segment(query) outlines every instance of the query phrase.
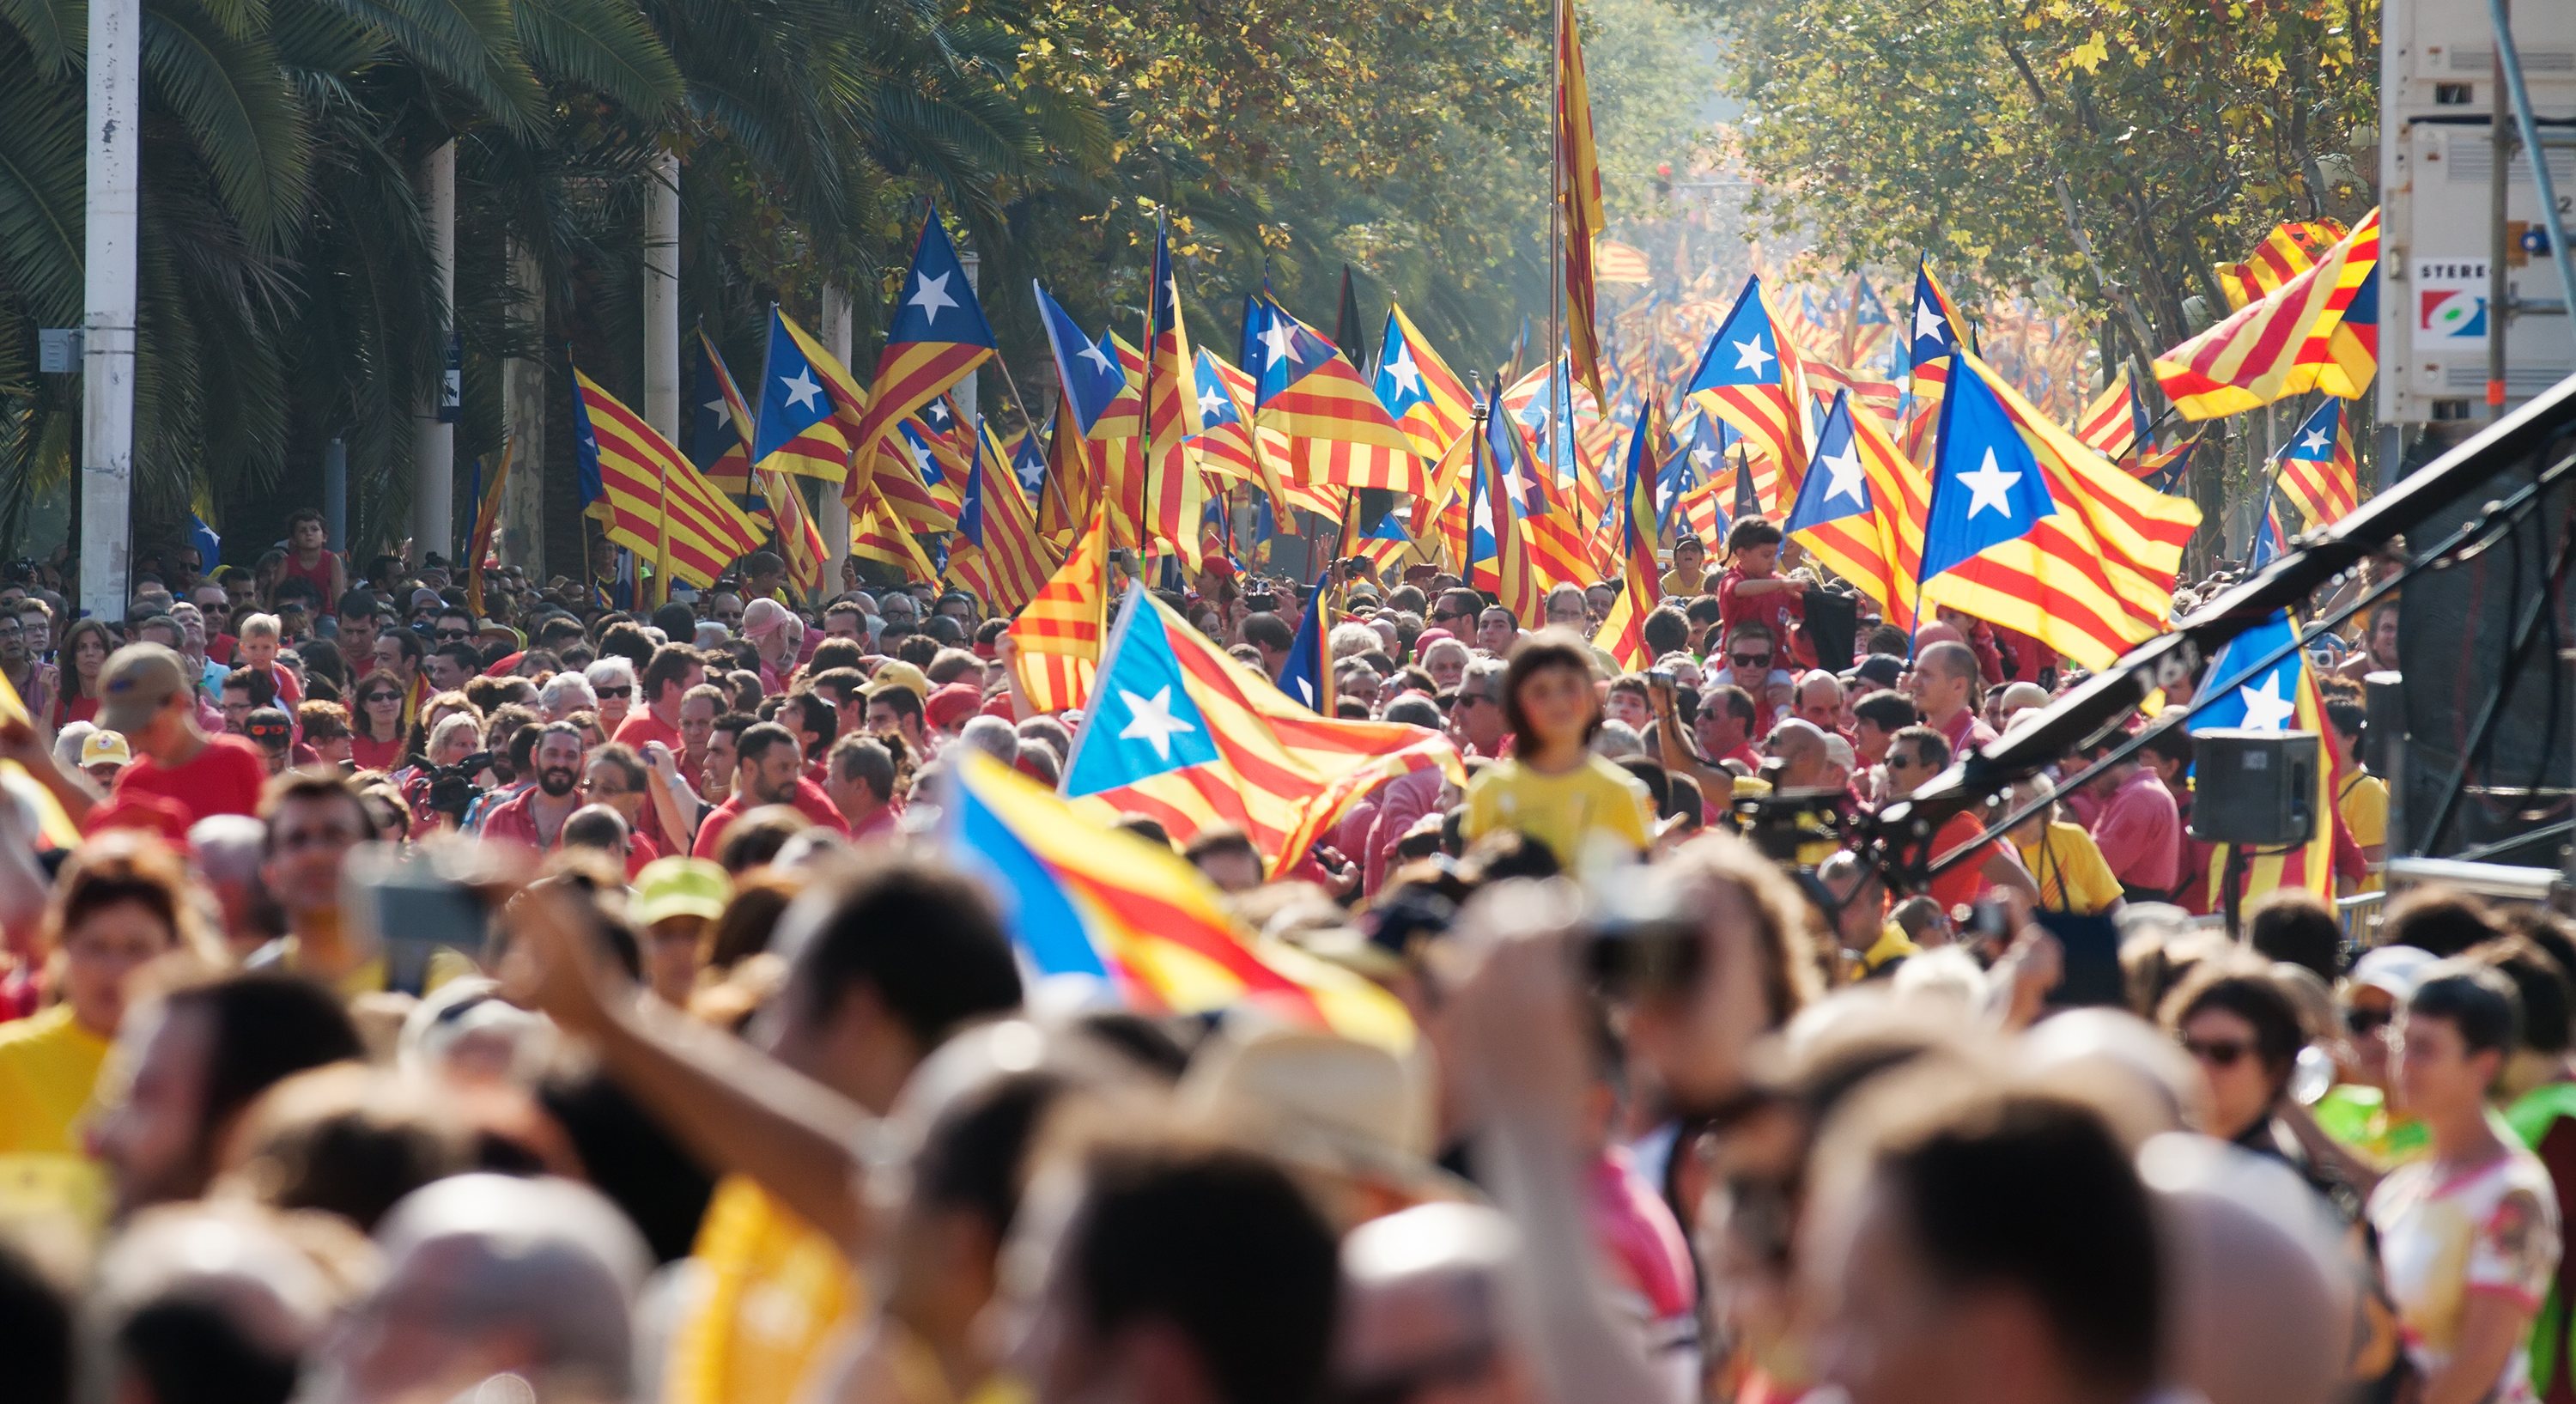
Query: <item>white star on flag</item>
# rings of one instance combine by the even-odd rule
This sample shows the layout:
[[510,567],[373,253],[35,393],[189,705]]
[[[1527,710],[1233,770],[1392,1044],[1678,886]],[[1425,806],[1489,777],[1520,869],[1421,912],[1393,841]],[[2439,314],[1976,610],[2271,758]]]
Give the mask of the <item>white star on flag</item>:
[[1118,735],[1121,740],[1144,739],[1153,746],[1160,760],[1168,762],[1171,756],[1171,738],[1176,734],[1198,730],[1194,724],[1180,719],[1173,714],[1170,685],[1165,685],[1150,698],[1141,697],[1132,691],[1120,689],[1119,695],[1131,713],[1131,719]]
[[780,377],[782,386],[787,391],[789,403],[801,410],[811,408],[813,402],[822,392],[822,387],[811,378],[810,368],[800,366],[796,378]]
[[2277,733],[2285,729],[2297,710],[2295,700],[2283,695],[2282,688],[2287,669],[2276,669],[2259,688],[2249,685],[2240,686],[2237,691],[2245,707],[2244,729]]
[[943,274],[934,277],[916,274],[916,293],[908,301],[910,305],[921,308],[925,314],[925,322],[934,323],[939,310],[960,305],[946,293],[946,285],[951,275]]
[[1198,398],[1203,421],[1212,421],[1219,412],[1224,402],[1224,397],[1212,386],[1202,388]]
[[722,395],[703,403],[702,408],[711,415],[720,419],[727,413],[727,404]]
[[2014,514],[2005,493],[2018,482],[2022,474],[2017,471],[2006,472],[2000,469],[1993,450],[1989,446],[1979,468],[1974,471],[1959,474],[1957,482],[1970,488],[1972,495],[1968,518],[1973,519],[1978,513],[1991,507],[2009,520]]
[[1113,369],[1111,360],[1104,350],[1097,344],[1087,344],[1080,354],[1080,358],[1094,363],[1104,376]]
[[938,475],[933,455],[930,449],[922,445],[916,444],[911,447],[911,457],[917,471],[926,481],[935,479]]
[[944,426],[948,420],[948,412],[942,403],[934,400],[924,411],[924,418],[935,427]]
[[1285,324],[1274,321],[1263,333],[1261,338],[1268,351],[1268,364],[1275,365],[1290,358],[1293,344],[1293,333]]
[[1737,353],[1736,370],[1750,372],[1756,375],[1763,374],[1766,363],[1775,359],[1758,332],[1747,340],[1730,343]]
[[1936,342],[1947,342],[1942,333],[1943,329],[1940,315],[1931,303],[1918,301],[1915,308],[1915,341],[1932,340]]
[[1847,439],[1839,454],[1823,455],[1819,460],[1829,474],[1830,482],[1824,497],[1828,500],[1837,497],[1847,497],[1856,505],[1866,506],[1864,470],[1853,446]]
[[1709,447],[1703,445],[1693,449],[1689,456],[1695,469],[1705,476],[1717,459],[1717,453]]
[[1407,394],[1420,396],[1423,392],[1423,384],[1418,368],[1411,355],[1409,345],[1400,345],[1396,358],[1385,363],[1384,370]]
[[2303,454],[2321,454],[2326,450],[2329,440],[2327,435],[2321,430],[2310,430],[2299,443],[2299,452]]

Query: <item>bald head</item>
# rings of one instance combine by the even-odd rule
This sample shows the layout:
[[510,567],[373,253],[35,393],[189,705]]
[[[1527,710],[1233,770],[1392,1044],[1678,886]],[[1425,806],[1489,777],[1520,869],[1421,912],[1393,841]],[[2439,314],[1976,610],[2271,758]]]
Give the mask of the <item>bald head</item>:
[[1333,1357],[1333,1377],[1339,1393],[1357,1395],[1421,1380],[1434,1369],[1460,1404],[1524,1404],[1534,1396],[1526,1368],[1512,1347],[1509,1303],[1521,1252],[1517,1231],[1504,1215],[1483,1206],[1435,1202],[1362,1224],[1345,1238],[1341,1251],[1342,1296]]
[[1840,680],[1832,673],[1820,669],[1811,671],[1800,680],[1795,693],[1793,711],[1796,717],[1824,731],[1838,730],[1842,724],[1842,708],[1845,692]]
[[1795,717],[1779,721],[1771,732],[1767,744],[1769,754],[1781,762],[1780,786],[1784,789],[1814,789],[1824,786],[1827,777],[1828,757],[1825,734],[1821,728]]
[[1976,706],[1979,669],[1976,655],[1965,643],[1945,640],[1918,648],[1913,677],[1915,700],[1926,716],[1939,726],[1941,719],[1952,717],[1961,709]]

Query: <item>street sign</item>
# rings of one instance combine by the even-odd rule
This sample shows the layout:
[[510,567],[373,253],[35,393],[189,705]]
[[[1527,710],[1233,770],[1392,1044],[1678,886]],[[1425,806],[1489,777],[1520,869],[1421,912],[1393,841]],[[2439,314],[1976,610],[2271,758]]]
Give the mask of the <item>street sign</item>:
[[46,374],[76,374],[81,372],[84,342],[83,331],[78,328],[47,328],[39,330],[39,372]]

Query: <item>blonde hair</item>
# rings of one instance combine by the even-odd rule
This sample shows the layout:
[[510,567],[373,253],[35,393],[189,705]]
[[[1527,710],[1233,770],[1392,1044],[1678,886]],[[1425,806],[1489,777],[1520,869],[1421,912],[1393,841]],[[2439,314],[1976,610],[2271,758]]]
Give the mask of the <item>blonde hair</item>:
[[235,622],[237,638],[265,637],[274,640],[282,637],[282,625],[277,616],[269,613],[254,613],[245,616]]

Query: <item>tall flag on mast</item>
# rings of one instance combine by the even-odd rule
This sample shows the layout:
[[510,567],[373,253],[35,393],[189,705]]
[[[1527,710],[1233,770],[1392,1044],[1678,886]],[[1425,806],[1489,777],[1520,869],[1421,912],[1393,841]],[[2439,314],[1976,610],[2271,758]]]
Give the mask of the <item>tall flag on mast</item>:
[[1557,159],[1560,165],[1559,191],[1563,209],[1567,336],[1573,372],[1605,407],[1608,403],[1602,377],[1594,267],[1594,244],[1606,222],[1586,74],[1572,0],[1558,4],[1556,110],[1554,116]]
[[897,424],[943,394],[993,355],[996,340],[934,206],[926,212],[913,260],[893,310],[886,346],[880,354],[869,411],[854,442],[862,458],[874,453],[879,443],[895,434]]
[[[505,438],[497,467],[488,484],[480,483],[481,459],[476,460],[476,514],[462,559],[467,575],[468,604],[478,618],[484,615],[484,562],[491,549],[511,468],[515,439]],[[213,561],[216,556],[200,547],[200,561]],[[197,527],[204,528],[203,518],[192,515]]]
[[2084,667],[2098,669],[2166,627],[2183,547],[2202,516],[2195,503],[2155,492],[2110,465],[2024,399],[1974,353],[1955,350],[1945,390],[1920,571],[1922,598],[2033,636]]
[[823,479],[843,486],[844,500],[855,500],[870,471],[865,461],[853,465],[851,448],[869,400],[847,371],[820,343],[773,304],[771,331],[757,400],[750,459],[755,468]]
[[1418,496],[1427,492],[1426,474],[1412,439],[1399,427],[1366,378],[1320,332],[1296,319],[1264,292],[1248,299],[1244,370],[1256,380],[1255,416],[1257,428],[1286,434],[1290,460],[1285,476],[1290,482],[1388,489]]
[[2332,525],[2357,508],[2359,497],[2357,460],[2344,400],[2328,396],[2280,452],[2279,486],[2312,530]]
[[1249,837],[1272,873],[1295,863],[1357,802],[1388,778],[1433,767],[1455,780],[1464,779],[1455,749],[1442,733],[1399,724],[1330,719],[1315,715],[1219,649],[1147,590],[1130,589],[1104,653],[1086,720],[1065,768],[1061,792],[1095,817],[1135,811],[1153,817],[1180,843],[1217,826],[1231,826]]
[[1194,572],[1202,567],[1203,551],[1198,526],[1208,495],[1195,440],[1202,428],[1195,362],[1190,351],[1171,254],[1167,226],[1159,226],[1151,273],[1146,324],[1145,412],[1147,421],[1145,478],[1150,534],[1166,543]]
[[1685,389],[1708,412],[1736,426],[1752,449],[1770,458],[1785,489],[1764,506],[1777,506],[1782,498],[1793,495],[1810,456],[1806,381],[1794,347],[1782,334],[1758,277],[1748,277],[1732,311],[1711,337]]
[[1373,383],[1374,391],[1397,425],[1407,433],[1421,461],[1435,464],[1470,426],[1474,401],[1465,386],[1398,305],[1391,305],[1380,343],[1380,356]]
[[1819,431],[1817,456],[1782,527],[1822,562],[1879,605],[1886,623],[1909,630],[1915,623],[1916,580],[1928,493],[1920,470],[1904,459],[1871,416],[1854,413],[1848,395],[1839,395]]
[[1640,671],[1653,662],[1643,632],[1645,617],[1661,600],[1656,546],[1657,511],[1655,489],[1662,472],[1657,458],[1666,436],[1660,404],[1650,400],[1639,409],[1630,441],[1624,481],[1616,503],[1617,557],[1621,589],[1597,630],[1597,641],[1625,671]]
[[2153,370],[2168,397],[2186,418],[2201,420],[2258,408],[2317,387],[2347,398],[2357,398],[2375,367],[2375,325],[2366,346],[2357,335],[2336,336],[2357,302],[2375,314],[2378,300],[2375,277],[2380,247],[2380,213],[2375,209],[2316,263],[2205,331],[2155,358]]

